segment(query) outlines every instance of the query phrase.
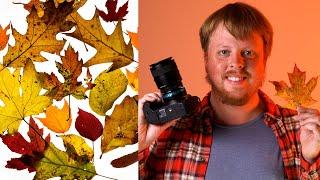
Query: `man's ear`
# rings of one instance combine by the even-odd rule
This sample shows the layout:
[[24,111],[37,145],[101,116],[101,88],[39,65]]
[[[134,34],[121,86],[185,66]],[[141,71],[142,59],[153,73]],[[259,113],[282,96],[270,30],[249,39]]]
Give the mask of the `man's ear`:
[[205,68],[205,69],[207,73],[207,69],[208,57],[208,53],[207,52],[203,52],[203,56]]

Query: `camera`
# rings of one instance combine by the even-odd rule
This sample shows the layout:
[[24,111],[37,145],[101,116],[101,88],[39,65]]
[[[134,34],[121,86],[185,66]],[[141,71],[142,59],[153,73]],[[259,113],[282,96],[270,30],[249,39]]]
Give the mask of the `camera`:
[[160,125],[175,119],[185,117],[189,115],[194,111],[196,106],[200,102],[198,97],[194,96],[188,95],[182,83],[182,79],[176,64],[173,58],[170,57],[150,65],[150,70],[157,86],[161,93],[162,97],[162,102],[146,102],[143,107],[143,111],[146,118],[149,123],[154,124]]

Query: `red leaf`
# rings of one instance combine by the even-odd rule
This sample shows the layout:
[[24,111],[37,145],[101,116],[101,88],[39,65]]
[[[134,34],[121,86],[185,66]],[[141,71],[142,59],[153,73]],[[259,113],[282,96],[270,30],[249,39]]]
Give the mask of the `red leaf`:
[[119,158],[115,159],[111,162],[111,165],[116,168],[123,168],[128,166],[138,161],[138,153],[136,150],[135,152],[125,155]]
[[119,0],[107,0],[105,6],[106,6],[108,10],[108,14],[105,13],[105,12],[98,10],[99,14],[99,16],[107,22],[117,21],[122,20],[120,21],[126,20],[122,18],[128,13],[127,8],[128,10],[128,1],[122,6],[118,9],[118,12],[116,12],[116,8],[118,1]]
[[[19,158],[13,158],[7,162],[7,163],[6,167],[21,170],[26,168],[31,172],[35,171],[34,165],[42,158],[43,154],[43,153],[48,146],[44,140],[39,136],[43,134],[43,130],[39,128],[35,122],[32,117],[30,117],[29,126],[28,136],[30,137],[30,142],[26,141],[20,133],[16,133],[11,135],[9,134],[1,136],[3,143],[7,145],[10,150],[23,155]],[[49,135],[44,139],[49,143],[50,141],[50,135]]]
[[102,125],[98,119],[92,114],[82,110],[79,107],[78,117],[76,118],[75,127],[79,133],[81,135],[86,138],[90,139],[90,140],[94,141],[102,135],[103,129]]

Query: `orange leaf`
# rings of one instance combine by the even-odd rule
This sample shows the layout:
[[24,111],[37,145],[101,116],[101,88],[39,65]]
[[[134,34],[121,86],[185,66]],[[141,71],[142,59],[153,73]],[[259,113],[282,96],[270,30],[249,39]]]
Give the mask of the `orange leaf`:
[[2,29],[1,25],[0,28],[0,50],[2,50],[6,47],[9,37],[10,36],[6,34],[6,33],[10,26],[9,25],[4,29]]
[[279,81],[270,81],[275,87],[276,91],[277,91],[276,95],[283,98],[284,99],[288,102],[287,107],[295,109],[296,107],[300,105],[304,106],[308,106],[316,102],[311,96],[312,91],[313,91],[317,84],[317,81],[318,77],[314,77],[310,79],[307,83],[305,83],[306,77],[306,72],[301,71],[295,64],[295,66],[293,72],[294,73],[288,73],[289,81],[290,81],[291,87],[290,87],[283,81],[277,82]]
[[139,44],[138,37],[137,33],[132,32],[128,31],[127,31],[129,36],[131,40],[132,45],[137,49],[139,49]]
[[71,112],[69,112],[69,106],[66,100],[64,100],[64,105],[62,109],[60,109],[57,107],[52,105],[46,109],[46,118],[37,118],[49,129],[57,133],[63,133],[69,130],[71,123],[72,119],[71,116]]
[[126,69],[127,73],[127,78],[129,82],[129,85],[136,91],[138,91],[138,70],[137,68],[135,72],[133,72],[133,73],[127,70]]

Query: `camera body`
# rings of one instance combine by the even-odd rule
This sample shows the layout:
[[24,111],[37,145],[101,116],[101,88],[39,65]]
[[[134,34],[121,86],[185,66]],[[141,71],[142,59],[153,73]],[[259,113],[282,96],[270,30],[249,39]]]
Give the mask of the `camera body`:
[[199,102],[199,98],[195,96],[188,95],[185,89],[182,84],[182,79],[173,58],[169,57],[154,64],[150,65],[150,69],[156,84],[160,91],[162,95],[162,102],[146,102],[143,107],[144,114],[148,122],[152,124],[163,124],[172,120],[190,115],[195,109],[195,108]]

